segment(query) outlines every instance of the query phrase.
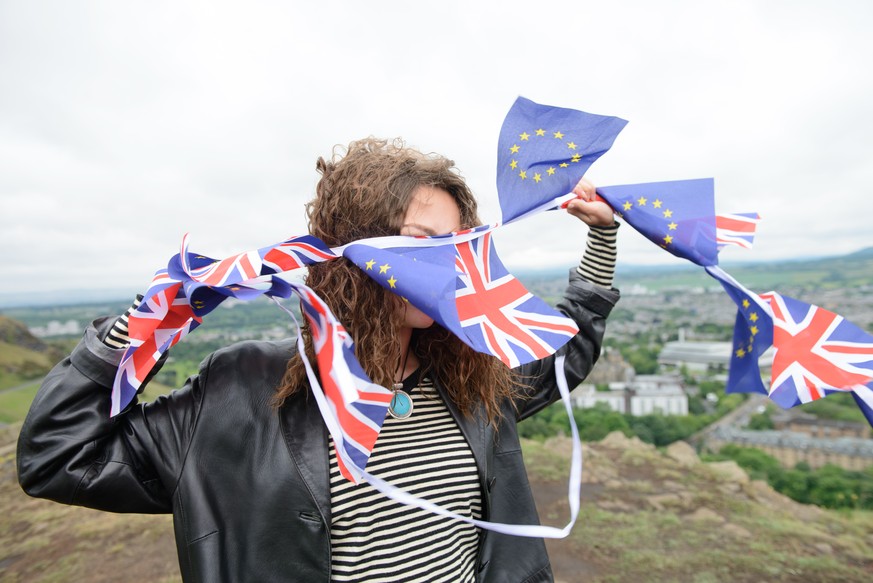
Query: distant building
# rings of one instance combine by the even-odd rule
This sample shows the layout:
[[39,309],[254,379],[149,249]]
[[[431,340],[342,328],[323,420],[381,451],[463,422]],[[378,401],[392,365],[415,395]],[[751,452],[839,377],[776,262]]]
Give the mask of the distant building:
[[37,337],[41,338],[59,336],[81,335],[85,327],[76,320],[69,319],[65,322],[61,322],[57,320],[51,320],[44,326],[36,326],[29,329],[30,333]]
[[633,368],[622,356],[619,350],[612,348],[604,348],[604,349],[592,370],[586,378],[586,382],[593,385],[601,385],[613,382],[628,382],[634,378],[635,372]]
[[613,411],[639,416],[656,413],[668,415],[688,415],[688,398],[679,375],[671,374],[669,375],[639,375],[629,381],[608,383],[609,390],[605,391],[597,390],[596,386],[588,383],[579,385],[570,395],[572,406],[580,408],[590,408],[599,403],[606,403]]
[[772,420],[776,430],[800,433],[822,439],[847,437],[863,439],[869,439],[871,435],[871,426],[867,423],[835,420],[820,418],[802,411],[778,411],[771,415]]
[[[731,342],[689,342],[681,339],[678,341],[666,342],[658,357],[658,363],[665,370],[678,370],[684,368],[691,373],[707,373],[724,372],[729,368],[733,347]],[[773,352],[771,347],[762,354],[758,361],[762,372],[770,370],[772,364]]]
[[850,437],[843,437],[827,439],[813,437],[808,434],[784,431],[754,431],[723,427],[717,429],[709,435],[706,446],[714,451],[718,451],[723,445],[730,444],[760,449],[776,458],[782,465],[789,468],[793,467],[799,462],[806,462],[813,470],[830,463],[849,470],[862,470],[873,464],[873,440]]

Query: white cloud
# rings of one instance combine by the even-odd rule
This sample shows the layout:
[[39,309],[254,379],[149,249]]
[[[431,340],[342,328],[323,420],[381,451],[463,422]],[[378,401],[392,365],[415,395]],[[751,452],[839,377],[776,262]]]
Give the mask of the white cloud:
[[[759,211],[763,216],[756,249],[731,258],[769,259],[848,252],[873,244],[867,225],[873,201],[873,80],[868,73],[873,7],[865,2],[612,2],[329,2],[304,4],[280,2],[95,2],[83,4],[37,0],[0,5],[0,256],[7,271],[0,292],[102,286],[141,288],[190,231],[197,250],[216,257],[268,244],[305,230],[302,207],[315,188],[315,158],[329,155],[332,146],[366,135],[403,136],[413,145],[453,157],[479,195],[485,220],[498,219],[494,188],[495,143],[502,119],[517,94],[545,103],[623,117],[631,121],[614,146],[588,173],[598,185],[715,176],[718,211]],[[502,256],[513,267],[574,263],[582,247],[585,229],[568,218],[549,215],[507,229],[498,238]],[[635,263],[670,260],[626,228],[621,236],[620,261]]]

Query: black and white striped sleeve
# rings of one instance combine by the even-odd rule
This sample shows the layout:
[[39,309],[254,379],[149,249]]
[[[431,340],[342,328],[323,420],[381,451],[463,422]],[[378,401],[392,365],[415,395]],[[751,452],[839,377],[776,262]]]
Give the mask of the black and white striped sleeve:
[[578,273],[594,284],[607,288],[612,287],[617,255],[617,232],[620,224],[616,221],[613,225],[605,227],[589,227],[586,248],[577,270]]
[[131,313],[137,309],[143,299],[143,295],[137,295],[133,303],[116,321],[108,333],[103,339],[103,343],[112,348],[121,349],[125,349],[130,343],[130,339],[128,333],[128,318]]

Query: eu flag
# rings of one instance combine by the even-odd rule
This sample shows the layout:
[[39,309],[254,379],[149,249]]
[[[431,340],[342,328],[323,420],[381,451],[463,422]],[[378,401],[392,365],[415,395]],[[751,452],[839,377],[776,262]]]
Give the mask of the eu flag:
[[571,191],[594,162],[611,147],[615,139],[627,122],[620,118],[586,113],[577,110],[541,105],[520,96],[505,117],[498,143],[497,187],[503,223],[509,223]]
[[458,318],[455,306],[456,274],[454,245],[449,244],[430,247],[383,249],[360,243],[352,243],[343,250],[343,256],[353,262],[367,275],[385,288],[411,303],[436,321],[463,338],[463,332],[457,324]]
[[714,205],[714,182],[712,178],[701,179],[599,187],[596,192],[606,200],[619,216],[654,243],[675,255],[689,260],[701,266],[716,265],[718,249]]
[[738,307],[733,336],[732,351],[726,393],[748,393],[755,392],[765,394],[769,393],[763,382],[759,366],[759,360],[765,351],[773,345],[774,337],[774,325],[769,309],[765,309],[757,295],[747,289],[720,268],[707,266],[707,272],[721,283],[726,292]]
[[532,294],[504,267],[495,250],[489,232],[471,239],[454,243],[450,241],[431,247],[394,247],[390,250],[359,243],[349,244],[342,253],[382,286],[404,298],[477,351],[496,356],[508,366],[513,367],[546,357],[556,351],[579,331],[574,322]]

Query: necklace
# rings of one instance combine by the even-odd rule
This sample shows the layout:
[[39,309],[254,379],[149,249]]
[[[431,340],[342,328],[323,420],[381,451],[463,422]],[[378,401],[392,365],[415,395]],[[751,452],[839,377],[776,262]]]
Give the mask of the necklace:
[[393,395],[387,412],[395,419],[405,419],[411,416],[413,409],[413,403],[409,394],[402,390],[404,383],[395,383],[393,386]]
[[[393,395],[387,412],[395,419],[406,419],[410,417],[413,411],[413,402],[409,394],[402,390],[404,385],[401,379],[401,382],[394,383],[392,387]],[[406,365],[411,347],[407,347],[407,351],[402,363],[400,373],[401,377],[405,371]]]

